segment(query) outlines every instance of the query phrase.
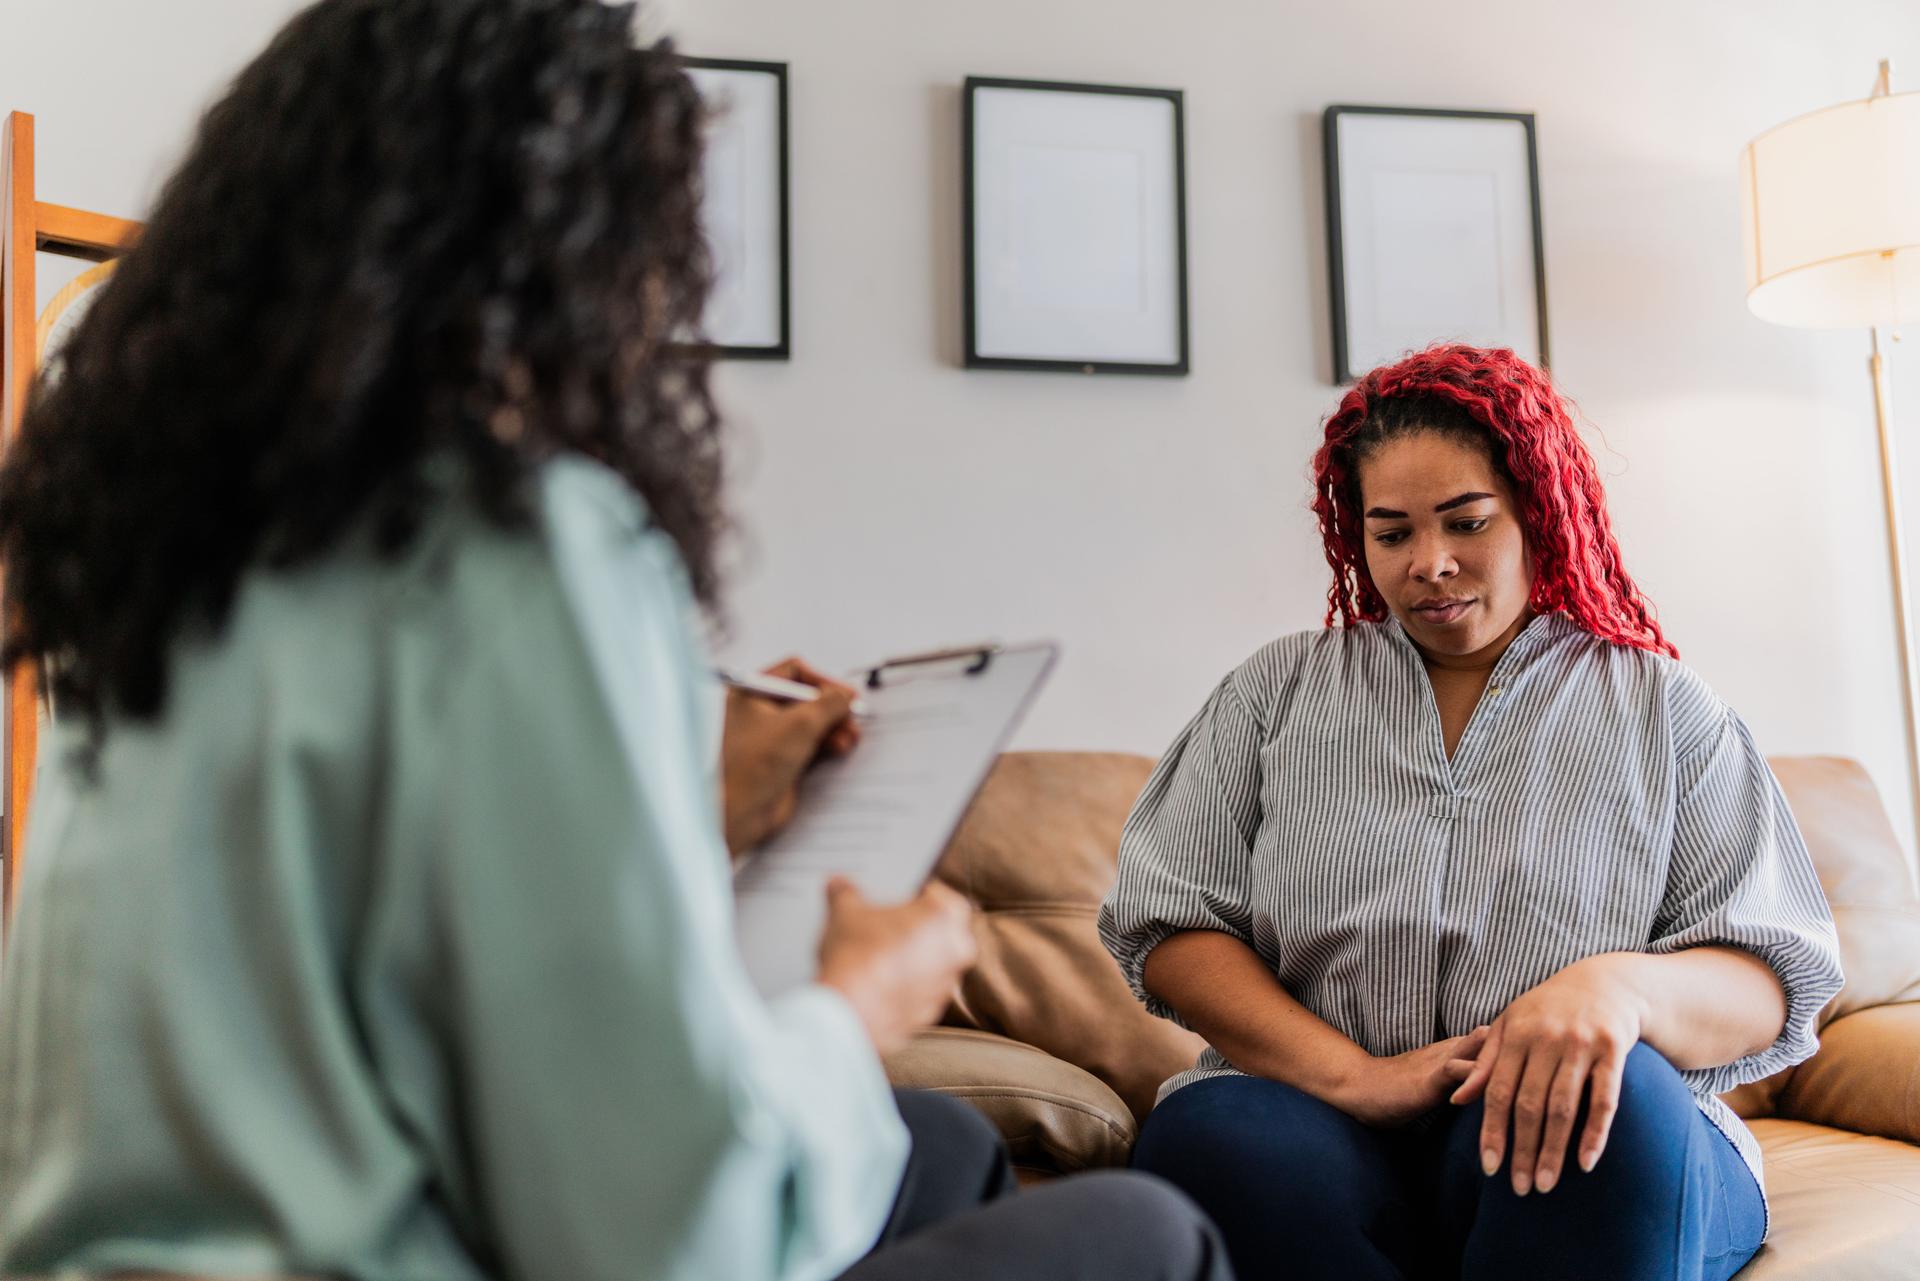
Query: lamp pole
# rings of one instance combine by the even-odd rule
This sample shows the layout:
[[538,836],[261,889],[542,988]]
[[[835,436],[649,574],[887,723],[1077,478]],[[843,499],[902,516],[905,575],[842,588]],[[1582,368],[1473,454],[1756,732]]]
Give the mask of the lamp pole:
[[[1916,735],[1916,718],[1920,716],[1920,671],[1916,670],[1912,640],[1912,621],[1906,574],[1897,460],[1892,428],[1889,382],[1882,348],[1881,325],[1871,327],[1871,352],[1868,364],[1873,388],[1898,647],[1901,665],[1906,749],[1910,794],[1914,810],[1916,839],[1920,841],[1920,735]],[[1882,62],[1879,93],[1885,93],[1887,63]]]
[[[1896,631],[1902,675],[1902,692],[1910,798],[1914,812],[1916,849],[1920,853],[1920,670],[1916,669],[1899,487],[1899,473],[1892,423],[1890,384],[1883,352],[1882,325],[1870,326],[1870,355],[1868,364],[1873,393],[1882,475]],[[1891,60],[1881,59],[1868,101],[1873,102],[1891,95]],[[1882,250],[1882,258],[1892,260],[1894,250]]]

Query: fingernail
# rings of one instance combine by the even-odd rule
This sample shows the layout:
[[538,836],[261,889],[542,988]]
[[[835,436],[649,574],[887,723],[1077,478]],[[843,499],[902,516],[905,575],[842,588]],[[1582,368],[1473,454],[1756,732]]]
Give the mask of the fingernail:
[[1556,1175],[1553,1171],[1549,1170],[1539,1173],[1536,1182],[1536,1189],[1543,1194],[1550,1191],[1557,1181]]
[[1482,1151],[1482,1165],[1484,1174],[1489,1177],[1497,1173],[1500,1162],[1499,1154],[1496,1150],[1489,1148]]
[[1589,1150],[1580,1152],[1579,1163],[1583,1171],[1590,1173],[1597,1162],[1597,1154]]
[[1516,1195],[1523,1197],[1527,1195],[1531,1189],[1531,1176],[1523,1169],[1515,1170],[1513,1182]]

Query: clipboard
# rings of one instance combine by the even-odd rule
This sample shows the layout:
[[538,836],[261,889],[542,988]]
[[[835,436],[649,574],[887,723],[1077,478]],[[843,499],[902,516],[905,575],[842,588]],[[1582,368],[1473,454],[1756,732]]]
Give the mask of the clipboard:
[[876,904],[908,901],[923,887],[986,776],[1058,660],[1058,644],[1041,642],[1017,646],[975,645],[892,659],[854,674],[867,707],[860,746],[849,756],[816,764],[802,783],[794,818],[783,831],[739,866],[734,875],[737,938],[748,973],[758,990],[769,997],[814,980],[818,943],[826,921],[825,885],[832,875],[846,875]]

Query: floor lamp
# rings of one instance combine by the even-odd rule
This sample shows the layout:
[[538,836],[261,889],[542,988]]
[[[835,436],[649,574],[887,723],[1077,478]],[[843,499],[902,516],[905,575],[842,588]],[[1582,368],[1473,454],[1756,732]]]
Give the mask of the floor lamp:
[[1920,736],[1916,736],[1916,716],[1920,714],[1920,675],[1916,670],[1887,376],[1882,351],[1886,330],[1920,318],[1920,93],[1891,94],[1889,62],[1882,61],[1871,95],[1797,117],[1762,134],[1744,149],[1742,161],[1749,308],[1760,318],[1783,325],[1817,328],[1867,328],[1871,336],[1870,370],[1876,414],[1898,646],[1902,667],[1909,780],[1920,834]]

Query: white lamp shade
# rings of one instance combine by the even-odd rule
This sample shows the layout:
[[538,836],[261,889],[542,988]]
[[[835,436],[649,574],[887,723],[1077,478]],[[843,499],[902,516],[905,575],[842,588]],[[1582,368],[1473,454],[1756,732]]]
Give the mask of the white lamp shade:
[[1749,308],[1764,320],[1787,325],[1817,328],[1895,325],[1920,319],[1920,93],[1905,93],[1840,104],[1787,122],[1758,137],[1742,151]]

